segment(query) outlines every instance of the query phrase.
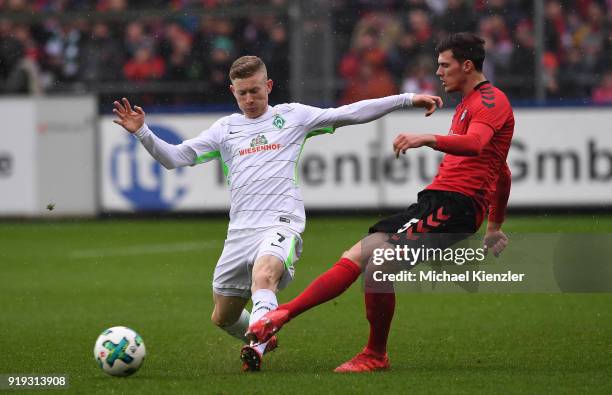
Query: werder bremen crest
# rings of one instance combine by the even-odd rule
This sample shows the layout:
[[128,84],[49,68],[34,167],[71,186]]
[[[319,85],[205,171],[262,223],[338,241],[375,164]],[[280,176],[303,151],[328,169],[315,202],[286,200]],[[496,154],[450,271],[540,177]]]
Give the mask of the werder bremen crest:
[[283,117],[277,114],[275,114],[273,120],[273,125],[279,129],[282,129],[285,123],[285,121]]
[[268,142],[264,135],[260,135],[253,139],[252,140],[250,146],[252,148],[262,145],[268,144]]

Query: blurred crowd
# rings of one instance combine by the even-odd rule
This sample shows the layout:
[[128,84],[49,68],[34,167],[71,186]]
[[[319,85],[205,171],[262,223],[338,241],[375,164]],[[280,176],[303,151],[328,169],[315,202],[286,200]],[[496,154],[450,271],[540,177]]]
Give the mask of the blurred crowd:
[[[152,17],[124,22],[101,19],[84,19],[67,21],[50,17],[39,23],[20,23],[0,18],[0,91],[15,93],[60,91],[68,87],[95,88],[108,83],[131,82],[135,84],[154,81],[176,88],[174,94],[158,89],[150,95],[144,95],[145,102],[149,101],[173,103],[182,102],[214,103],[232,101],[227,88],[229,67],[235,58],[244,54],[258,54],[266,63],[270,72],[276,75],[289,75],[289,54],[287,24],[283,17],[267,16],[229,18],[206,16],[190,16],[187,12],[183,18],[156,18]],[[123,0],[91,0],[39,1],[0,0],[0,11],[32,11],[95,10],[99,12],[118,12],[143,8],[168,7],[173,10],[214,8],[222,5],[247,3],[244,1],[196,0],[172,1],[131,1]],[[283,100],[288,97],[287,84],[280,85],[273,91],[273,100]],[[190,88],[189,83],[205,83],[207,90]],[[265,1],[269,5],[282,5],[283,1]],[[118,89],[129,90],[129,85],[123,83]],[[155,100],[156,94],[163,97],[163,101]]]
[[[290,0],[130,0],[0,0],[0,93],[52,92],[68,86],[85,89],[110,83],[153,81],[188,85],[196,82],[206,84],[207,89],[184,89],[164,98],[172,102],[227,102],[232,100],[227,93],[227,73],[232,60],[244,54],[257,54],[267,63],[270,74],[277,80],[271,101],[276,102],[289,100],[289,27],[286,13],[272,13],[268,16],[222,17],[186,12],[195,9],[203,10],[235,5],[287,6]],[[435,44],[450,32],[475,31],[486,39],[487,58],[485,64],[485,75],[513,98],[529,100],[535,98],[535,29],[533,0],[336,0],[331,3],[337,70],[337,96],[340,103],[410,91],[438,93],[440,85],[435,75],[436,63]],[[545,44],[543,72],[547,97],[555,99],[589,99],[596,103],[612,103],[612,0],[546,0],[544,5],[545,23]],[[133,20],[101,18],[67,20],[51,17],[28,23],[2,16],[3,12],[86,11],[117,13],[142,9],[186,10],[181,17],[150,17]]]
[[[451,32],[474,31],[486,40],[487,55],[484,67],[486,76],[515,99],[533,99],[535,95],[535,37],[534,2],[521,0],[361,0],[342,2],[358,11],[358,17],[339,25],[353,26],[350,43],[339,63],[339,74],[347,85],[340,100],[346,103],[365,98],[387,95],[397,92],[416,91],[435,93],[441,90],[436,75],[437,61],[434,49],[437,42]],[[544,42],[543,75],[547,97],[551,99],[591,99],[596,103],[612,103],[612,0],[546,0],[544,4]]]

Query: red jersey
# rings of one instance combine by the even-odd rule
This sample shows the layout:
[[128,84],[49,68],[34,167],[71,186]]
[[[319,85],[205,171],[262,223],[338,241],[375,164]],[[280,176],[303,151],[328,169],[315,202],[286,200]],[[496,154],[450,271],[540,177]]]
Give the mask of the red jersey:
[[439,167],[438,173],[432,182],[426,189],[450,191],[458,192],[469,196],[475,201],[478,214],[478,224],[482,223],[485,214],[495,191],[498,175],[506,170],[506,161],[512,138],[515,124],[512,108],[505,94],[486,80],[476,86],[457,106],[448,135],[466,135],[469,129],[492,129],[493,133],[488,141],[484,141],[478,155],[472,156],[460,156],[446,153]]

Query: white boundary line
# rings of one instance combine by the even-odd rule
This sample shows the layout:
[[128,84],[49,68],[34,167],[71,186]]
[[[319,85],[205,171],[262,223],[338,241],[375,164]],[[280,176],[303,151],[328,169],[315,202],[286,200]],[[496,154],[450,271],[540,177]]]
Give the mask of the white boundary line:
[[213,248],[220,246],[221,240],[208,240],[204,241],[198,241],[160,244],[138,245],[119,247],[113,247],[93,249],[74,250],[69,253],[69,259],[80,259],[99,258],[123,256],[130,256],[152,254],[175,253],[204,250]]

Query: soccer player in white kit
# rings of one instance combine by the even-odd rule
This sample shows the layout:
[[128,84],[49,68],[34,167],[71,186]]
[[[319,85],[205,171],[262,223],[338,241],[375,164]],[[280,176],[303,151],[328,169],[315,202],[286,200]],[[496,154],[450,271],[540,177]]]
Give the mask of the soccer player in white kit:
[[[218,159],[222,162],[231,196],[230,221],[223,251],[214,271],[213,286],[214,308],[211,319],[221,329],[246,343],[240,352],[244,370],[253,371],[260,370],[263,353],[276,347],[276,338],[261,344],[248,344],[245,335],[250,322],[255,322],[266,313],[277,308],[276,291],[287,286],[294,276],[294,266],[300,255],[302,246],[301,234],[305,227],[304,205],[297,181],[297,163],[306,140],[313,135],[333,132],[338,127],[369,122],[397,109],[413,106],[425,108],[427,117],[443,104],[439,97],[409,93],[362,101],[337,108],[322,109],[296,103],[268,106],[268,98],[274,82],[268,78],[265,64],[257,56],[245,56],[235,60],[230,69],[231,90],[242,113],[223,117],[198,136],[176,145],[168,144],[159,138],[146,126],[144,110],[136,105],[133,109],[126,98],[114,102],[115,122],[134,135],[151,155],[167,169],[194,165]],[[244,309],[250,297],[253,304],[251,313]]]

